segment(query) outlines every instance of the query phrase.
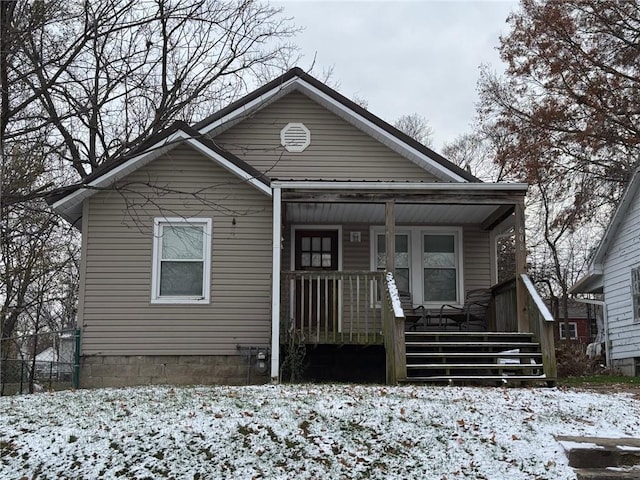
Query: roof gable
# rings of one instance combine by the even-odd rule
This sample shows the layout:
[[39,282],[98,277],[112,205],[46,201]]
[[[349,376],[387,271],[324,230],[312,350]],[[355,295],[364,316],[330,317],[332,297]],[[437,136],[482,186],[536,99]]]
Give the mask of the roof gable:
[[261,109],[292,92],[297,91],[307,96],[350,124],[361,130],[397,153],[406,158],[443,181],[458,182],[479,182],[480,180],[427,147],[421,144],[365,109],[361,107],[300,69],[295,68],[204,120],[194,126],[200,133],[216,136]]
[[240,159],[222,149],[209,139],[203,136],[183,122],[176,122],[169,128],[157,135],[151,137],[131,154],[98,170],[84,180],[82,184],[73,187],[49,198],[49,202],[58,213],[72,224],[76,223],[82,214],[82,203],[97,192],[109,186],[181,144],[186,144],[194,148],[215,163],[221,166],[253,186],[267,195],[271,195],[270,181],[264,175]]
[[640,189],[640,167],[635,170],[623,195],[588,265],[588,273],[576,282],[570,289],[570,293],[597,292],[601,292],[603,285],[603,273],[604,261],[609,249],[617,237],[619,229],[634,202],[638,197],[638,192]]

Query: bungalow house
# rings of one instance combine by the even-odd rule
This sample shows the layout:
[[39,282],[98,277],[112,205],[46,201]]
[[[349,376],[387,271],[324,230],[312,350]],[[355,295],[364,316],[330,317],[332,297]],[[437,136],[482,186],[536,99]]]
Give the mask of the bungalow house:
[[[460,379],[472,376],[472,367],[458,346],[465,341],[483,351],[476,358],[488,378],[502,378],[496,355],[515,357],[523,378],[554,380],[552,352],[537,339],[547,331],[537,312],[541,302],[526,279],[523,208],[527,185],[514,183],[484,183],[301,70],[295,68],[192,127],[180,122],[150,138],[133,153],[93,173],[81,186],[65,190],[49,201],[57,212],[83,232],[79,311],[81,333],[81,387],[151,383],[231,383],[279,381],[287,343],[307,344],[309,353],[328,346],[334,359],[347,352],[352,356],[341,363],[345,371],[371,352],[380,351],[387,381],[393,383],[408,378],[446,380],[452,375],[449,363],[456,363]],[[516,234],[518,280],[496,289],[495,238],[511,228]],[[467,293],[481,289],[492,292],[484,326],[477,333],[464,322],[448,326],[456,308],[467,308]],[[419,327],[405,334],[405,317],[420,314]],[[451,361],[441,353],[448,346],[457,346]],[[409,299],[402,309],[400,297]]]
[[595,294],[598,299],[589,301],[602,309],[600,314],[603,318],[604,340],[608,366],[620,370],[624,375],[640,376],[640,194],[640,169],[637,169],[632,176],[625,192],[603,236],[588,265],[587,273],[571,287],[570,294]]

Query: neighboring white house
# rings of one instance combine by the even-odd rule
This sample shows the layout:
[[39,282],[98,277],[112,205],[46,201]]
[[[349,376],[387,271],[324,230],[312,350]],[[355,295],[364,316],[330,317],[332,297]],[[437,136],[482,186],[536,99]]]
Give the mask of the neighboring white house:
[[589,265],[587,274],[577,281],[570,290],[570,293],[595,293],[604,294],[605,319],[604,324],[608,358],[607,363],[612,367],[618,369],[625,375],[640,376],[640,194],[640,167],[634,173],[617,209],[612,218]]

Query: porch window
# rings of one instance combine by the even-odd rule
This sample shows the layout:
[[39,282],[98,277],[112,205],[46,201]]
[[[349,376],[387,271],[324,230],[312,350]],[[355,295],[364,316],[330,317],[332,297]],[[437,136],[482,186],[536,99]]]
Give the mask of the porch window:
[[[396,234],[395,239],[395,279],[398,290],[402,292],[410,292],[410,266],[409,243],[409,234]],[[386,238],[384,234],[377,234],[377,238],[376,267],[378,271],[384,271],[386,268]]]
[[633,317],[633,322],[640,322],[640,266],[631,270],[631,291],[632,295]]
[[209,303],[210,277],[211,225],[211,219],[185,218],[155,218],[154,223],[153,264],[152,283],[152,303]]
[[424,303],[433,303],[456,302],[458,298],[457,286],[458,282],[458,254],[456,250],[456,234],[429,234],[423,235],[423,261],[424,283]]

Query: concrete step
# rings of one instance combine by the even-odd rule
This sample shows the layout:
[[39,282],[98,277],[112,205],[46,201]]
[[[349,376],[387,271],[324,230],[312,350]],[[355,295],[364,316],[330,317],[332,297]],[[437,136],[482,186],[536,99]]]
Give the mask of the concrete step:
[[569,465],[575,469],[578,480],[616,479],[627,480],[640,478],[640,438],[632,438],[585,437],[577,436],[556,436],[556,440],[562,445],[569,461]]
[[607,467],[609,468],[579,469],[574,469],[577,476],[577,480],[636,480],[640,479],[640,467]]

